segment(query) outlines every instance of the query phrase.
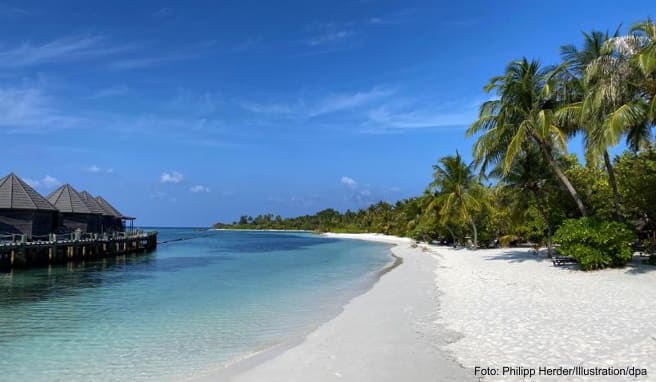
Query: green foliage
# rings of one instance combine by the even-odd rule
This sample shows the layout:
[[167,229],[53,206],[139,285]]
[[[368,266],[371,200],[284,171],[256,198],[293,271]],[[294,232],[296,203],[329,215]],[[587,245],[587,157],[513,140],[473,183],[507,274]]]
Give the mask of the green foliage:
[[440,223],[444,225],[470,225],[472,229],[473,242],[474,246],[478,246],[477,214],[483,211],[487,201],[484,188],[475,174],[473,164],[466,164],[458,152],[455,156],[444,156],[434,167],[433,181],[430,186],[435,195],[430,208],[436,211],[440,219]]
[[591,218],[583,218],[579,219],[570,219],[565,221],[555,234],[555,240],[561,244],[559,251],[565,255],[570,256],[577,260],[583,270],[591,270],[622,266],[631,260],[632,253],[631,245],[635,240],[635,235],[631,229],[622,223],[603,221]]
[[574,186],[578,191],[589,210],[592,215],[599,219],[606,220],[614,220],[613,194],[608,179],[608,175],[606,171],[598,167],[588,166],[583,166],[576,161],[576,159],[570,157],[565,172],[572,182]]
[[625,152],[615,160],[615,166],[619,188],[626,213],[630,221],[634,222],[644,230],[649,230],[654,231],[656,228],[656,192],[654,192],[656,185],[656,150],[652,149],[648,149],[637,153]]

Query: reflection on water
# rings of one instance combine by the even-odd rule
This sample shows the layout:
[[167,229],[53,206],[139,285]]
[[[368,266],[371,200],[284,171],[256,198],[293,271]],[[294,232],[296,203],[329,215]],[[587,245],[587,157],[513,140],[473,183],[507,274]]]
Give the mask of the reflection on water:
[[231,359],[279,342],[316,324],[335,312],[343,302],[373,280],[373,275],[391,259],[386,245],[334,239],[303,233],[222,232],[185,229],[161,229],[159,236],[160,242],[182,237],[193,239],[161,244],[156,252],[145,255],[130,255],[72,265],[17,271],[0,274],[0,360],[1,379],[16,381],[136,380],[141,381],[176,380],[218,365]]
[[154,257],[153,253],[143,255],[125,255],[114,258],[74,264],[51,266],[47,268],[24,270],[11,270],[5,273],[0,273],[0,310],[16,304],[34,302],[45,299],[75,294],[80,290],[98,286],[102,283],[120,282],[137,277],[151,277],[144,274],[140,275],[134,273],[135,267],[141,267],[153,262]]

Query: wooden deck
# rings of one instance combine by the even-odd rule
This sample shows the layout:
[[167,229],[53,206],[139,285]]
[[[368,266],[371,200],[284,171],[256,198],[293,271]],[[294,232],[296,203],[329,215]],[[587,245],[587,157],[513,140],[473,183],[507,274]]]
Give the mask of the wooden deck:
[[57,239],[53,241],[12,242],[10,241],[0,242],[0,270],[7,270],[17,268],[23,268],[56,264],[63,264],[87,260],[99,259],[128,254],[145,253],[155,250],[157,246],[157,232],[135,233],[135,234],[126,233],[113,237],[84,238],[80,239]]

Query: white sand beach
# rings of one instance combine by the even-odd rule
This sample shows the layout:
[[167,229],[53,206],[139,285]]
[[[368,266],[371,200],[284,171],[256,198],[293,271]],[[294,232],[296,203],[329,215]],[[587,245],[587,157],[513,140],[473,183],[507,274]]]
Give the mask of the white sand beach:
[[[434,251],[438,254],[439,267],[436,271],[436,282],[443,293],[439,323],[462,334],[463,338],[446,346],[466,368],[478,366],[500,368],[504,366],[541,367],[579,366],[592,367],[631,367],[646,368],[649,374],[637,380],[656,380],[656,266],[630,266],[626,268],[586,272],[555,266],[543,256],[532,255],[531,251],[522,249],[456,250],[440,247]],[[632,377],[536,377],[532,380],[636,380]],[[506,375],[485,379],[497,381],[523,379]]]
[[[367,292],[353,299],[336,318],[322,325],[299,343],[244,361],[220,373],[203,377],[200,381],[388,381],[524,381],[524,376],[503,374],[503,366],[530,369],[584,366],[646,369],[649,375],[640,377],[561,376],[557,377],[533,376],[531,380],[595,380],[654,380],[651,374],[656,372],[656,267],[638,266],[593,272],[583,272],[566,267],[555,267],[543,255],[537,256],[527,249],[466,250],[424,245],[413,249],[411,240],[376,234],[326,234],[332,237],[371,240],[396,244],[391,251],[404,262],[385,275]],[[497,376],[475,375],[475,367],[497,369]]]

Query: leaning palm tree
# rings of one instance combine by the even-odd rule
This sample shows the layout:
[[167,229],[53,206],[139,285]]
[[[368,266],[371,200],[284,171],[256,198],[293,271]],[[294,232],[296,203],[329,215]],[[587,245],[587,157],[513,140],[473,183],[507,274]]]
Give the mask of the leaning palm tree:
[[481,208],[484,203],[481,199],[483,188],[478,178],[474,173],[474,164],[466,164],[457,151],[455,156],[447,156],[440,159],[434,167],[433,181],[430,186],[434,191],[436,195],[429,207],[429,209],[439,206],[440,223],[446,227],[453,224],[462,223],[470,225],[472,229],[474,247],[477,247],[478,233],[474,216]]
[[587,210],[582,200],[556,160],[557,153],[566,151],[568,132],[554,124],[554,114],[555,102],[552,98],[553,78],[558,72],[550,68],[542,69],[537,61],[529,61],[525,58],[509,64],[504,75],[493,78],[485,89],[488,93],[495,89],[500,98],[483,103],[478,120],[471,125],[467,132],[468,136],[480,134],[474,146],[475,164],[482,164],[482,169],[491,164],[500,162],[504,172],[509,172],[515,158],[527,147],[533,146],[540,150],[545,160],[574,200],[582,216],[587,216]]
[[560,98],[569,100],[556,113],[557,123],[566,125],[569,130],[582,131],[586,150],[586,158],[589,163],[595,164],[598,157],[602,157],[612,191],[615,216],[618,221],[622,220],[620,205],[620,196],[613,167],[608,148],[613,142],[600,138],[608,135],[602,130],[610,128],[607,122],[609,116],[630,93],[621,82],[622,66],[621,61],[614,58],[607,42],[619,35],[619,30],[611,37],[608,32],[593,31],[589,33],[583,33],[583,44],[580,50],[574,45],[561,46],[561,55],[565,61],[563,67],[572,75],[559,77],[560,80],[568,83],[566,90],[569,94],[562,94]]

